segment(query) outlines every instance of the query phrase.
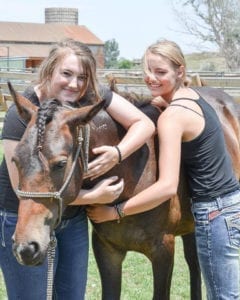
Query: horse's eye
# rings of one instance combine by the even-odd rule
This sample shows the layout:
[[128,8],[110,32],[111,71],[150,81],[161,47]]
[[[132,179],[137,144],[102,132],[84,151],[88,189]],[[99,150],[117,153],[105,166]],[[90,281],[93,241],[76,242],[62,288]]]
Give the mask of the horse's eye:
[[53,169],[54,170],[58,170],[64,168],[66,166],[67,160],[62,160],[54,164]]

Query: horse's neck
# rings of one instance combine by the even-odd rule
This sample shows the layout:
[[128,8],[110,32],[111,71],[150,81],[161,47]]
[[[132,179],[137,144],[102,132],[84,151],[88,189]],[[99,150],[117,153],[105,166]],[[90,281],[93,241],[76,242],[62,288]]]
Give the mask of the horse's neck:
[[102,111],[96,115],[90,123],[90,160],[94,158],[93,154],[91,150],[93,148],[98,147],[104,145],[108,145],[110,146],[117,145],[120,141],[125,133],[125,129],[119,124],[112,119],[106,111]]

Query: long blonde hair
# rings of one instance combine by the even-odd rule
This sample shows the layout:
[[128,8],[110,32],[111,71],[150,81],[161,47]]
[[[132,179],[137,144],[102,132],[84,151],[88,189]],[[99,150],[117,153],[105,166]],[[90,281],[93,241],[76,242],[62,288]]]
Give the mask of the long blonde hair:
[[186,64],[184,56],[181,49],[175,42],[164,39],[158,41],[147,48],[144,54],[142,64],[143,62],[143,70],[145,74],[148,74],[149,72],[148,62],[147,57],[148,53],[152,53],[153,54],[162,56],[168,59],[176,70],[178,68],[181,66],[185,67],[184,68],[183,83],[183,85],[186,80]]

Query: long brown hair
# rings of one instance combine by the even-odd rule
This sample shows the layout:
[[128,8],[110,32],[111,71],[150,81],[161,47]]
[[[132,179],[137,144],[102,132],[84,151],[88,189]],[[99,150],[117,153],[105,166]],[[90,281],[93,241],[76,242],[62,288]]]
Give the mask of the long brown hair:
[[96,72],[96,61],[91,51],[87,46],[80,42],[73,39],[64,39],[58,43],[53,46],[50,51],[48,56],[43,61],[40,66],[38,76],[38,81],[39,87],[46,95],[48,90],[48,85],[49,79],[51,80],[54,70],[57,64],[67,55],[71,53],[75,54],[79,58],[79,62],[82,66],[84,74],[86,74],[86,80],[85,80],[81,96],[84,96],[87,92],[91,91],[95,96],[97,100],[101,99],[98,89],[97,77]]

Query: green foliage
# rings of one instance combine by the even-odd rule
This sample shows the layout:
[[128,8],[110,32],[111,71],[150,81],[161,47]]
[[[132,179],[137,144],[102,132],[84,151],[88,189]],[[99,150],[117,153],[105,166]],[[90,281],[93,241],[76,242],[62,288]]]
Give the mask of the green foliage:
[[115,39],[111,39],[111,40],[106,41],[104,47],[105,64],[105,68],[115,68],[117,67],[118,57],[120,53],[118,44]]
[[7,300],[5,285],[4,286],[3,277],[1,271],[0,272],[0,300]]
[[127,59],[121,58],[120,60],[119,58],[118,64],[118,68],[121,69],[131,69],[133,66],[134,65],[133,62]]

